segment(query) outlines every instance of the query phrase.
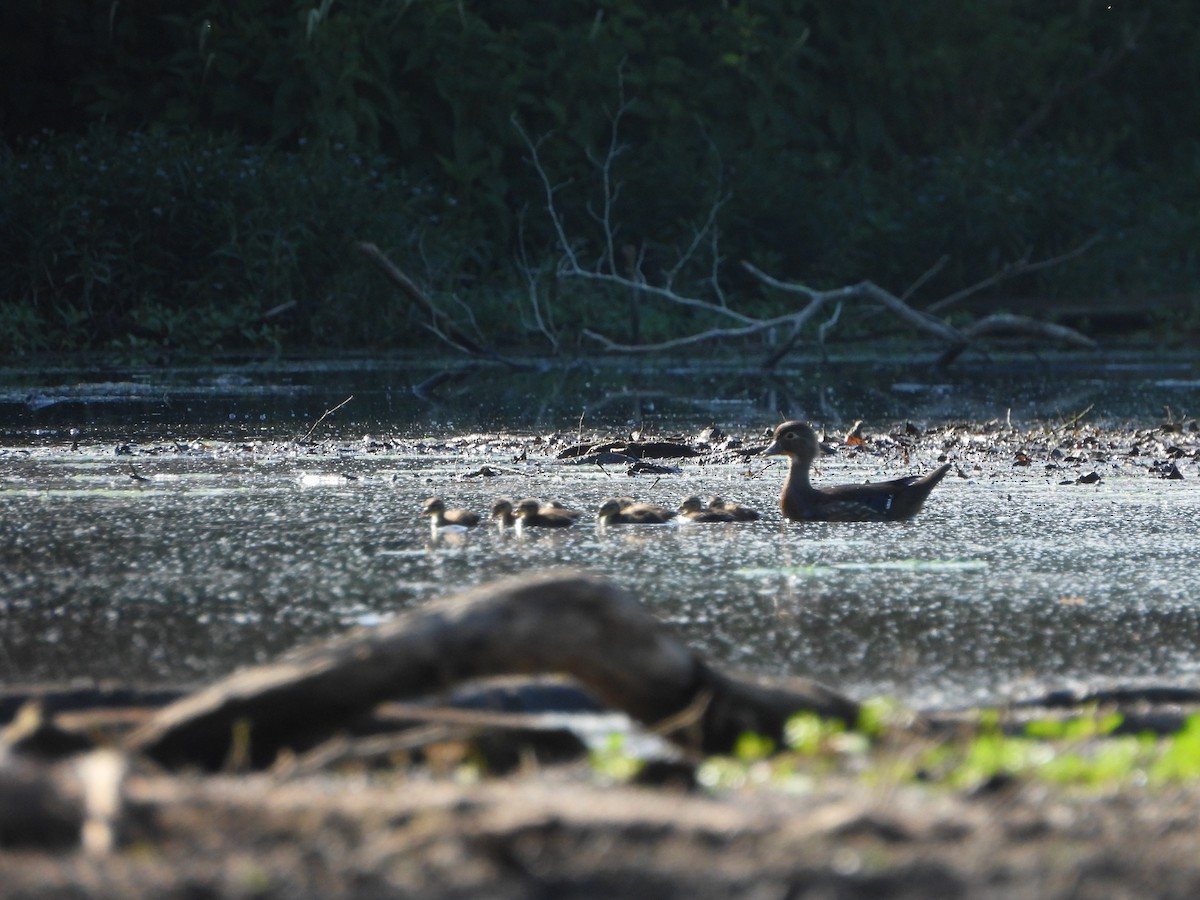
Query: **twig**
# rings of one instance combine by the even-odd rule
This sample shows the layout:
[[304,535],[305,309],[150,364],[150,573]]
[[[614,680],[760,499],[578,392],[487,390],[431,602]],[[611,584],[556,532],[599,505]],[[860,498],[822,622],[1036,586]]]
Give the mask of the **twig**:
[[1065,430],[1074,426],[1081,420],[1091,412],[1094,407],[1094,403],[1088,405],[1086,408],[1069,419],[1060,423],[1057,430]]
[[344,406],[353,399],[353,395],[351,395],[336,406],[325,411],[312,426],[306,434],[300,439],[299,443],[305,442],[322,422],[330,415]]
[[917,279],[904,293],[900,295],[900,299],[907,301],[927,282],[942,270],[950,259],[950,255],[943,255],[939,260]]

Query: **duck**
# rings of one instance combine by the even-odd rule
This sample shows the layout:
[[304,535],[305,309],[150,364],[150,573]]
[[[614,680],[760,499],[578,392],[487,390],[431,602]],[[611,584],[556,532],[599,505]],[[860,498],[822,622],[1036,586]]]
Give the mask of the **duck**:
[[952,467],[948,462],[924,476],[912,476],[876,483],[839,485],[815,489],[810,482],[810,466],[821,450],[815,431],[807,423],[792,420],[783,423],[774,430],[772,443],[761,452],[765,455],[786,455],[789,459],[789,472],[781,493],[780,506],[784,517],[798,521],[854,521],[871,522],[909,520],[920,511],[927,497]]
[[545,502],[539,501],[539,510],[543,512],[557,512],[577,520],[584,515],[583,510],[568,507],[564,504],[557,500],[550,500]]
[[528,498],[519,502],[514,510],[519,528],[532,527],[562,528],[574,525],[580,514],[576,511],[567,509],[561,506],[543,505],[537,498]]
[[442,498],[434,496],[427,499],[422,507],[421,514],[431,516],[431,526],[435,531],[447,527],[470,528],[479,524],[480,518],[478,514],[468,510],[459,508],[447,509]]
[[490,508],[489,517],[497,522],[499,529],[502,531],[510,527],[514,527],[517,521],[512,501],[506,498],[500,498],[495,501]]
[[718,496],[709,496],[705,504],[710,510],[722,512],[732,515],[736,521],[754,521],[760,518],[759,512],[736,502],[730,502]]
[[609,498],[603,502],[597,513],[597,520],[599,525],[663,524],[676,517],[677,512],[655,504],[635,502],[630,498]]
[[622,496],[616,498],[622,512],[638,515],[651,515],[660,516],[667,519],[677,516],[676,511],[658,504],[638,501],[632,497]]
[[684,499],[679,506],[679,513],[686,520],[699,523],[726,522],[738,521],[733,514],[721,510],[712,508],[704,503],[699,496],[692,495]]

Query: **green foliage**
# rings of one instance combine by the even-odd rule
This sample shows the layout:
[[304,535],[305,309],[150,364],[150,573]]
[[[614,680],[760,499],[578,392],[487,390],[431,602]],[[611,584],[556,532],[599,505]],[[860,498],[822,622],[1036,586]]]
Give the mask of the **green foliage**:
[[803,789],[817,777],[840,772],[899,782],[917,780],[969,791],[996,779],[1016,778],[1103,789],[1132,784],[1167,784],[1200,779],[1200,714],[1190,715],[1177,735],[1118,735],[1124,717],[1116,713],[1088,712],[1068,719],[1037,719],[1027,725],[1023,734],[1005,731],[999,711],[982,710],[972,728],[932,743],[920,741],[907,726],[911,718],[890,701],[868,702],[856,730],[847,731],[841,723],[801,714],[788,723],[786,747],[779,753],[765,737],[745,735],[732,756],[710,758],[700,767],[699,781],[710,788],[733,789],[760,786],[776,789]]
[[1134,781],[1160,784],[1200,778],[1200,713],[1189,716],[1179,734],[1158,739],[1151,735],[1114,735],[1124,719],[1117,713],[1098,713],[1065,720],[1038,720],[1027,725],[1025,735],[1005,735],[994,718],[990,723],[982,718],[979,733],[965,745],[943,745],[925,754],[922,764],[926,773],[957,787],[972,787],[998,775],[1043,779],[1058,783],[1110,787]]
[[1187,718],[1184,728],[1169,741],[1163,752],[1154,759],[1149,768],[1150,776],[1157,781],[1176,781],[1200,777],[1200,714],[1193,714]]
[[[32,202],[11,171],[0,174],[22,211],[0,222],[28,252],[8,257],[30,271],[5,278],[0,321],[13,323],[7,345],[26,349],[195,340],[213,328],[208,346],[332,346],[418,339],[407,312],[346,257],[348,238],[371,239],[418,269],[425,286],[464,297],[497,342],[522,337],[505,293],[520,242],[537,268],[557,254],[538,183],[513,120],[537,139],[569,232],[589,262],[607,256],[595,228],[603,158],[623,90],[620,148],[606,174],[622,188],[613,219],[619,244],[645,252],[649,279],[662,278],[717,198],[728,198],[716,221],[725,260],[749,259],[776,275],[823,287],[870,278],[900,293],[945,254],[950,260],[914,300],[919,305],[982,278],[1014,259],[1052,257],[1099,233],[1106,241],[1087,257],[1004,285],[1013,294],[1074,295],[1184,294],[1176,318],[1188,316],[1198,275],[1200,103],[1200,6],[1181,0],[1102,4],[991,0],[952,9],[938,2],[823,4],[805,0],[687,4],[625,0],[485,3],[402,0],[269,0],[95,4],[85,0],[49,0],[0,8],[0,124],[9,166],[45,156],[45,129],[66,135],[56,153],[114,161],[110,169],[55,161],[61,181],[38,175],[45,202]],[[625,297],[593,289],[553,298],[556,321],[568,343],[584,326],[619,334],[628,319]],[[703,324],[694,313],[644,303],[642,338],[666,337]],[[742,310],[777,313],[787,300],[763,295],[727,266],[721,282]],[[169,144],[141,185],[128,173],[133,143]],[[703,291],[712,272],[702,265],[675,284],[681,292]],[[258,174],[235,184],[212,175],[235,176],[240,153]],[[167,223],[150,218],[165,196],[180,200]],[[296,313],[262,322],[262,312],[292,299]],[[118,191],[144,205],[116,213]],[[108,231],[89,235],[81,223],[85,213]],[[207,142],[216,156],[207,168],[195,156]],[[135,252],[149,263],[144,271],[119,257]],[[205,280],[223,285],[217,295],[199,296]]]
[[627,782],[636,777],[644,766],[644,761],[628,752],[624,735],[617,733],[610,734],[601,747],[592,749],[589,754],[590,764],[593,771],[607,779],[618,782]]
[[775,743],[769,738],[749,731],[740,735],[736,743],[733,754],[734,758],[746,764],[757,762],[767,758],[775,752]]
[[411,342],[414,326],[408,308],[392,287],[366,268],[352,251],[355,239],[373,240],[432,285],[454,289],[459,258],[472,251],[446,238],[438,223],[442,202],[432,189],[408,181],[379,163],[343,150],[317,155],[284,154],[223,138],[155,132],[122,134],[98,127],[82,138],[43,135],[0,155],[0,296],[6,298],[0,318],[11,326],[0,331],[0,348],[18,352],[106,347],[143,354],[187,348],[191,352],[307,346],[372,346]]

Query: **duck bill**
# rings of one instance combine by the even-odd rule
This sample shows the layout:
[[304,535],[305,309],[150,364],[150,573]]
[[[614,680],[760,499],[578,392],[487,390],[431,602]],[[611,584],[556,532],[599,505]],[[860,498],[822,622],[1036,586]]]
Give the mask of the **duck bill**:
[[780,448],[777,440],[775,440],[767,447],[761,451],[759,455],[783,455],[784,451]]

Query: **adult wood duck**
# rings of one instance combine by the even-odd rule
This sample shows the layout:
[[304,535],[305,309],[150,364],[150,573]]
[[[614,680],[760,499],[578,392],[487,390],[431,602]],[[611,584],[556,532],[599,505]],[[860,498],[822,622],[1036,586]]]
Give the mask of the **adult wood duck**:
[[480,518],[478,514],[465,509],[456,508],[448,510],[440,497],[430,497],[425,502],[420,513],[431,517],[431,526],[435,530],[449,526],[468,528],[478,525]]
[[738,520],[731,513],[711,508],[704,503],[699,496],[689,496],[682,501],[679,508],[679,512],[682,517],[690,521],[700,523],[725,522],[733,522]]
[[630,498],[608,498],[600,507],[597,514],[598,524],[608,525],[664,524],[676,516],[676,512],[654,504],[631,502],[624,502]]
[[840,485],[815,489],[810,482],[809,468],[820,451],[817,435],[808,424],[798,421],[789,421],[778,426],[773,435],[773,443],[762,452],[766,455],[786,455],[789,459],[789,472],[782,490],[780,504],[783,515],[789,519],[803,521],[897,521],[911,518],[920,510],[926,498],[951,468],[949,462],[922,477],[911,476],[877,483]]
[[579,512],[554,505],[545,505],[535,498],[527,498],[517,504],[515,512],[519,527],[536,527],[559,528],[569,527],[574,524],[579,516]]

